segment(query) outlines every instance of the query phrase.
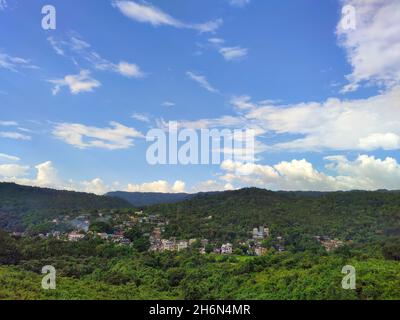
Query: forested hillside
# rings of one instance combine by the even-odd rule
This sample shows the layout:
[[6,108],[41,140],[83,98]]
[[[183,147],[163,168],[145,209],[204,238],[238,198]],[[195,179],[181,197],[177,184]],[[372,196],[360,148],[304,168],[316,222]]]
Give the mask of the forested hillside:
[[158,205],[149,207],[146,211],[150,213],[166,216],[169,220],[167,233],[185,238],[194,238],[199,237],[220,239],[224,241],[232,241],[238,238],[246,239],[253,228],[260,225],[268,225],[275,236],[282,236],[287,239],[295,238],[293,242],[301,243],[300,239],[318,235],[322,235],[360,242],[367,242],[380,236],[400,236],[400,192],[376,191],[372,192],[360,191],[320,193],[312,192],[275,192],[254,188],[207,195],[199,195],[192,199],[178,203]]
[[116,209],[133,207],[130,203],[118,198],[105,196],[99,196],[92,194],[32,187],[25,186],[9,183],[0,183],[0,229],[17,230],[24,230],[27,226],[42,223],[47,220],[64,214],[77,214],[83,211],[89,211],[105,209]]

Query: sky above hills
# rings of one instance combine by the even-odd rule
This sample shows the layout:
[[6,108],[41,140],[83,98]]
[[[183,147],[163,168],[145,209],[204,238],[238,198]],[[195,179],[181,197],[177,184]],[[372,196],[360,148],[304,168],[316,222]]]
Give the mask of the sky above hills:
[[[250,186],[279,190],[301,190],[400,189],[400,2],[396,0],[329,0],[323,1],[301,0],[219,0],[119,1],[115,0],[43,1],[0,0],[0,180],[38,186],[85,191],[101,194],[112,190],[167,192],[189,192],[233,189]],[[256,163],[250,164],[235,159],[212,165],[150,165],[145,157],[150,144],[145,138],[149,129],[163,127],[170,121],[177,121],[181,128],[235,129],[250,128],[256,132]],[[49,4],[56,8],[56,29],[44,30],[42,26],[42,7]],[[344,28],[342,8],[350,4],[355,10],[355,28]]]

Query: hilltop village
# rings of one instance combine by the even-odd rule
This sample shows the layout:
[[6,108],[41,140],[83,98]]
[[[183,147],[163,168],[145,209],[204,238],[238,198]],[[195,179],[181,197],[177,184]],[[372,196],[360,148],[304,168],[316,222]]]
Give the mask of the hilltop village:
[[[121,245],[137,246],[143,251],[157,252],[185,250],[189,248],[197,250],[203,254],[211,253],[224,255],[241,254],[260,256],[265,254],[272,249],[278,252],[285,252],[285,239],[279,235],[272,238],[270,230],[267,225],[256,226],[248,232],[249,236],[247,240],[238,241],[235,245],[229,242],[223,243],[211,239],[203,238],[184,239],[176,237],[163,237],[166,227],[170,223],[167,219],[154,214],[149,214],[139,211],[123,214],[111,211],[109,212],[98,212],[95,216],[84,214],[75,217],[67,215],[54,219],[50,222],[51,227],[49,232],[42,232],[35,234],[12,232],[13,237],[35,236],[42,238],[52,238],[71,242],[89,239],[99,239]],[[337,239],[331,239],[327,236],[315,236],[314,239],[324,247],[327,253],[342,246],[343,242]],[[272,240],[273,245],[268,244],[266,240]],[[138,232],[139,228],[143,233]]]

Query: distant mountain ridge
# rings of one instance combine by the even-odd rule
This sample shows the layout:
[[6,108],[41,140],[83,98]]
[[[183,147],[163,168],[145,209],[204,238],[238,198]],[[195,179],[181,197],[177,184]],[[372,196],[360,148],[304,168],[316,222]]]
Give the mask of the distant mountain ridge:
[[118,191],[114,192],[110,192],[105,195],[119,198],[124,200],[128,202],[136,207],[142,207],[159,204],[169,204],[191,199],[198,194],[178,193],[168,193],[146,192],[127,192]]

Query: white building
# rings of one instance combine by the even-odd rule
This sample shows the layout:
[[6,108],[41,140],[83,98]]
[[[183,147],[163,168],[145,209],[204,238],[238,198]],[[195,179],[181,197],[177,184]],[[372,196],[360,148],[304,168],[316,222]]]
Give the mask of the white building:
[[232,244],[228,243],[227,244],[223,244],[221,247],[221,254],[232,254],[232,248],[233,250]]
[[177,245],[177,249],[178,251],[183,250],[188,248],[188,242],[186,241],[179,241]]

